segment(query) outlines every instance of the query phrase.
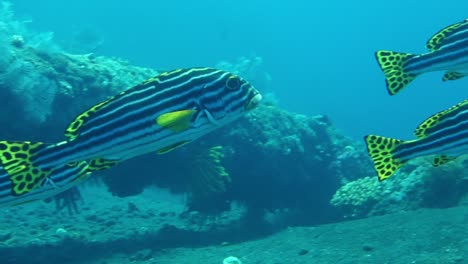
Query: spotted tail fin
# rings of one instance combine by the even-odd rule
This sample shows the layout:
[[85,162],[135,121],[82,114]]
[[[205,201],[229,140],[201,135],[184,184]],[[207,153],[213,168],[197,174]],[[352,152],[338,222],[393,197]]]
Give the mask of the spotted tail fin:
[[412,54],[389,51],[385,51],[381,50],[376,52],[375,56],[379,65],[385,76],[386,80],[387,90],[390,95],[395,95],[408,85],[412,81],[417,77],[417,75],[409,73],[404,70],[404,66],[408,60],[416,56]]
[[368,152],[374,163],[374,167],[377,173],[379,181],[382,181],[390,177],[401,167],[405,164],[405,161],[401,161],[400,159],[394,157],[394,151],[401,145],[405,143],[400,140],[373,135],[369,135],[365,137],[365,141],[367,145]]
[[49,146],[49,145],[39,142],[22,142],[0,141],[0,164],[8,174],[12,183],[12,195],[22,195],[31,191],[40,186],[43,182],[50,174],[51,170],[44,169],[34,163],[34,159],[39,150],[43,149]]

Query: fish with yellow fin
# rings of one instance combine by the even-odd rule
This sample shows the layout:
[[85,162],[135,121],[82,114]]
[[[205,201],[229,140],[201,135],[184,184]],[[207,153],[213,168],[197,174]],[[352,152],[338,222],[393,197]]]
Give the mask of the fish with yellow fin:
[[468,154],[468,100],[465,100],[460,103],[450,108],[433,115],[418,126],[415,131],[417,139],[406,141],[374,135],[369,135],[365,136],[365,140],[368,152],[374,163],[374,167],[377,173],[379,181],[382,181],[390,177],[409,160],[419,157],[431,155],[436,155],[433,165],[438,166],[448,162],[461,155]]
[[20,190],[24,189],[24,181],[20,178],[12,177],[5,171],[3,167],[0,167],[0,207],[11,205],[18,205],[48,198],[65,191],[76,185],[89,177],[92,173],[87,170],[88,163],[84,162],[77,163],[72,163],[55,168],[48,176],[48,177],[29,192],[20,192]]
[[381,50],[376,52],[375,56],[379,65],[385,76],[386,80],[387,91],[391,95],[397,94],[418,76],[424,73],[436,71],[445,71],[443,81],[456,80],[468,76],[468,19],[463,21],[449,26],[441,30],[433,36],[427,41],[426,46],[429,52],[422,54],[415,54]]
[[171,151],[235,120],[256,107],[263,97],[249,82],[230,72],[211,68],[186,68],[163,73],[146,81],[92,107],[76,117],[66,130],[65,135],[68,140],[54,144],[47,144],[40,142],[28,142],[0,141],[0,166],[4,172],[0,179],[7,179],[11,195],[16,196],[26,195],[42,186],[61,170],[65,170],[66,174],[70,176],[77,163],[85,167],[84,174],[108,168],[130,158],[154,151],[161,154]]

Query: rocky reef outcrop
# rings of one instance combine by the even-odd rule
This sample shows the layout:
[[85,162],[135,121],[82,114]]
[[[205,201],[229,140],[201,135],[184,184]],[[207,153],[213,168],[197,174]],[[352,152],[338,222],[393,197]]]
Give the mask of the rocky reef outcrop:
[[[218,214],[231,208],[234,203],[246,208],[245,219],[269,219],[273,222],[287,224],[316,224],[340,220],[344,217],[360,217],[422,207],[441,207],[454,205],[460,202],[467,193],[466,162],[462,160],[434,169],[428,163],[416,162],[408,165],[392,178],[382,183],[376,181],[370,160],[361,141],[348,138],[334,127],[329,117],[323,115],[307,116],[282,110],[269,94],[262,106],[238,121],[195,142],[165,155],[150,154],[124,163],[108,171],[96,174],[91,180],[101,178],[108,190],[116,196],[130,196],[140,194],[144,189],[154,185],[167,188],[176,193],[187,193],[187,210],[210,214]],[[134,66],[122,59],[105,57],[92,54],[70,54],[54,44],[52,34],[40,34],[29,31],[24,23],[15,19],[9,5],[3,2],[0,6],[0,95],[2,102],[0,139],[9,140],[35,140],[53,142],[63,140],[63,131],[76,115],[91,106],[156,74],[156,70]],[[251,57],[232,62],[221,62],[216,67],[232,71],[248,79],[262,91],[271,91],[270,85],[274,80],[262,67],[262,58]]]

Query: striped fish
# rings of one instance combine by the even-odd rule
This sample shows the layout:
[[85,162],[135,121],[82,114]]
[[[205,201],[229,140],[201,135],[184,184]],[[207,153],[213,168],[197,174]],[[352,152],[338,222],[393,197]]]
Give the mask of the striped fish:
[[105,169],[130,158],[154,151],[160,154],[165,153],[190,142],[212,131],[229,123],[245,114],[249,110],[255,108],[261,99],[261,94],[242,78],[229,72],[210,68],[189,68],[163,73],[94,106],[81,114],[70,124],[65,133],[67,140],[56,144],[46,144],[40,143],[0,141],[0,165],[6,172],[12,184],[11,189],[13,195],[21,196],[36,189],[56,173],[57,169],[78,162],[87,162],[86,172]]
[[468,75],[468,19],[463,21],[449,26],[441,30],[427,41],[426,46],[430,52],[419,55],[382,50],[375,53],[375,55],[380,67],[384,74],[386,79],[387,90],[390,95],[395,95],[408,85],[414,79],[421,74],[434,71],[445,71],[443,81],[460,79]]
[[91,173],[87,171],[87,162],[81,162],[79,163],[62,166],[56,169],[38,186],[29,192],[19,195],[12,195],[15,193],[24,188],[21,183],[17,184],[11,179],[9,174],[0,166],[0,207],[12,205],[17,205],[39,200],[42,200],[53,196],[61,192],[65,191],[86,179]]
[[468,154],[468,99],[464,101],[448,109],[438,113],[430,117],[418,126],[415,131],[417,140],[405,141],[373,135],[369,135],[364,138],[367,145],[368,152],[373,161],[380,182],[390,177],[409,160],[419,157],[431,155],[436,155],[433,165],[438,166],[452,160],[461,155]]

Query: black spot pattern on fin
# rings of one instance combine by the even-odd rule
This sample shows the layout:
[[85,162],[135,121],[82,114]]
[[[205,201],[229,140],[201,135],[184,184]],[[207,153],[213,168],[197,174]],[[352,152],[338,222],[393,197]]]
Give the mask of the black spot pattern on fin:
[[415,56],[415,55],[404,53],[389,51],[377,51],[375,54],[378,63],[385,76],[386,80],[387,90],[390,95],[395,95],[408,85],[410,82],[416,78],[416,75],[405,72],[404,67],[407,60]]
[[369,135],[365,137],[365,141],[367,145],[368,152],[374,163],[374,167],[377,173],[379,181],[382,181],[392,176],[404,163],[399,159],[393,157],[393,153],[397,147],[403,143],[403,141],[374,135]]
[[43,143],[19,142],[0,141],[0,161],[1,165],[8,174],[12,184],[12,195],[18,196],[29,192],[40,186],[45,179],[50,175],[51,170],[45,170],[35,165],[33,162],[34,153],[43,146]]

